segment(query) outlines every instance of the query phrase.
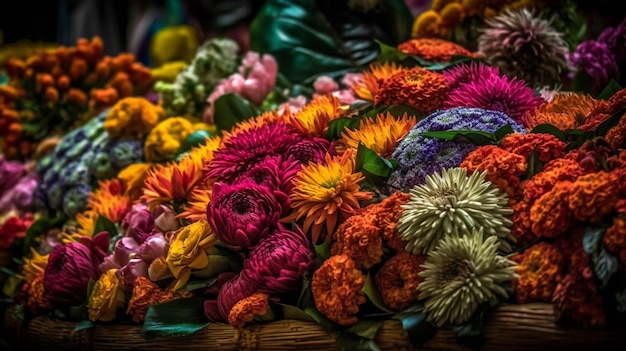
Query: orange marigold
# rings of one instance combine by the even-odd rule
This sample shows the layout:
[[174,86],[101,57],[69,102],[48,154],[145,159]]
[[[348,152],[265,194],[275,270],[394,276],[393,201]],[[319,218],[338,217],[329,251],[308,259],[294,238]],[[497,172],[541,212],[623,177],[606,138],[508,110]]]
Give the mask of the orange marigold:
[[617,200],[616,192],[614,189],[610,173],[603,171],[582,175],[575,180],[569,192],[569,197],[567,201],[574,218],[580,221],[588,221],[592,223],[598,223],[602,221],[607,214],[611,213]]
[[555,136],[551,134],[543,133],[530,133],[526,134],[516,133],[511,133],[503,137],[499,144],[500,147],[508,151],[522,156],[527,159],[534,150],[539,160],[544,163],[554,159],[564,157],[566,144]]
[[246,323],[253,321],[256,316],[263,316],[268,312],[269,300],[269,295],[261,292],[257,292],[248,297],[238,301],[232,308],[229,314],[228,319],[229,324],[234,328],[243,328]]
[[398,231],[397,224],[402,212],[402,205],[406,204],[410,199],[410,195],[401,191],[396,191],[379,203],[367,207],[369,208],[368,213],[376,217],[375,222],[380,229],[384,245],[398,253],[405,251],[406,241],[402,239]]
[[625,147],[626,137],[626,118],[624,118],[626,114],[623,113],[622,116],[617,124],[608,130],[605,136],[606,141],[610,144],[613,149],[617,149]]
[[171,286],[164,290],[156,284],[146,277],[138,276],[135,281],[133,291],[126,310],[126,314],[130,315],[135,323],[139,323],[143,322],[148,308],[152,305],[169,301],[180,298],[188,298],[192,296],[192,293],[187,291],[174,291]]
[[367,302],[363,290],[366,278],[360,270],[356,268],[356,263],[347,255],[343,254],[332,256],[324,261],[320,267],[313,274],[311,285],[312,294],[316,307],[321,313],[334,322],[344,326],[352,325],[358,322],[358,318],[359,306]]
[[447,81],[441,73],[434,72],[421,67],[414,67],[401,70],[384,80],[374,98],[375,105],[383,104],[388,105],[406,105],[426,114],[428,114],[443,107],[443,103],[450,91]]
[[495,184],[501,190],[511,196],[513,195],[520,183],[520,178],[526,170],[528,165],[525,157],[506,150],[494,145],[485,145],[477,148],[470,152],[461,163],[460,166],[467,169],[469,175],[476,171],[481,172],[486,171],[485,178]]
[[516,200],[510,198],[509,205],[513,211],[511,219],[512,223],[511,229],[511,233],[517,240],[520,245],[525,245],[537,239],[539,237],[531,230],[530,211],[532,203],[527,199],[523,198]]
[[448,40],[439,38],[413,38],[398,44],[398,50],[411,55],[416,56],[429,61],[442,61],[446,62],[451,60],[453,56],[460,56],[477,57],[478,55],[470,51],[458,44]]
[[28,294],[27,305],[31,314],[38,315],[53,308],[53,306],[48,299],[44,289],[43,278],[44,273],[42,273],[34,278],[28,285]]
[[551,302],[553,294],[557,285],[564,275],[562,274],[565,261],[565,257],[555,245],[545,242],[540,242],[525,250],[522,254],[517,255],[512,259],[519,263],[518,268],[516,272],[518,276],[513,282],[513,287],[517,301],[522,304],[532,302]]
[[603,238],[604,245],[608,251],[616,255],[620,258],[622,265],[626,265],[626,218],[622,215],[613,218],[613,222],[611,226],[607,229]]
[[568,181],[564,181],[556,184],[552,189],[541,196],[533,203],[530,209],[530,214],[531,228],[535,235],[542,237],[556,237],[561,235],[566,231],[570,224],[572,215],[568,205],[568,199],[574,183]]
[[523,192],[524,196],[533,201],[552,189],[557,182],[568,181],[573,181],[584,173],[579,163],[573,160],[564,158],[565,159],[557,159],[547,162],[542,171],[534,175],[524,187]]
[[418,286],[424,279],[418,275],[424,269],[420,266],[425,262],[425,257],[421,255],[415,255],[405,251],[398,253],[386,261],[376,273],[375,278],[376,285],[381,295],[386,306],[396,311],[401,311],[416,303],[418,299],[419,293]]
[[578,128],[584,130],[593,130],[604,121],[619,111],[626,108],[626,87],[614,93],[608,100],[601,100],[598,102],[587,116],[584,123]]
[[380,234],[380,229],[375,223],[376,217],[371,215],[355,215],[346,219],[332,236],[331,241],[331,254],[336,255],[345,254],[352,258],[359,269],[368,269],[381,261],[383,255],[382,244],[382,238]]

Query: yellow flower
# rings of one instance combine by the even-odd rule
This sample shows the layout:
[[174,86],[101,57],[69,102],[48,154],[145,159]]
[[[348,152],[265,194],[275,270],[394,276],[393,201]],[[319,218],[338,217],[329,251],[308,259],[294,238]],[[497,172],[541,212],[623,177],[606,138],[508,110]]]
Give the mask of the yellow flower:
[[294,186],[290,199],[293,212],[280,221],[286,223],[304,218],[303,230],[308,233],[311,229],[312,242],[317,243],[322,236],[322,227],[326,228],[325,236],[333,233],[339,221],[348,217],[361,207],[359,201],[369,200],[373,197],[371,192],[361,191],[359,184],[364,178],[360,172],[354,172],[355,163],[350,149],[341,156],[333,156],[326,154],[326,164],[313,163],[303,166],[302,170],[296,174],[292,182]]
[[151,70],[151,74],[154,81],[160,81],[169,83],[173,83],[180,72],[182,72],[188,65],[188,63],[183,61],[175,61],[173,62],[169,62]]
[[192,270],[200,270],[207,267],[209,263],[209,255],[208,251],[215,246],[217,239],[206,220],[201,219],[183,228],[176,236],[171,243],[166,259],[169,269],[177,280],[174,290],[177,290],[186,284],[190,277]]
[[74,219],[77,225],[73,226],[66,225],[62,234],[63,237],[62,240],[65,244],[73,241],[79,241],[82,236],[92,237],[94,233],[95,228],[99,215],[97,212],[90,209],[84,211],[77,214]]
[[98,280],[95,284],[89,299],[87,307],[90,321],[97,321],[108,322],[116,319],[118,310],[124,306],[125,300],[125,294],[123,290],[121,278],[117,274],[117,269],[112,268],[100,276]]
[[158,67],[166,63],[177,61],[181,61],[187,63],[191,62],[195,55],[198,47],[198,40],[196,32],[194,28],[188,25],[178,25],[174,26],[168,26],[156,32],[150,44],[150,57],[153,67]]
[[299,130],[306,133],[311,133],[315,136],[320,137],[325,137],[328,128],[328,124],[330,121],[345,115],[345,111],[341,108],[339,100],[337,97],[330,95],[317,95],[313,100],[308,103],[300,110],[290,117],[289,122]]
[[[378,114],[375,119],[368,119],[362,120],[358,129],[353,130],[347,129],[342,133],[343,143],[346,147],[352,149],[355,155],[360,141],[367,147],[371,149],[382,157],[389,158],[398,143],[413,127],[417,122],[416,116],[408,117],[407,112],[400,118],[396,118],[388,111],[386,115],[382,113]],[[341,152],[344,150],[337,150]]]
[[99,187],[89,193],[88,205],[93,211],[115,223],[121,222],[123,218],[130,209],[132,205],[132,202],[129,196],[125,195],[126,185],[120,179],[114,178],[102,181],[98,181]]
[[187,137],[195,131],[194,124],[184,117],[171,117],[162,121],[152,129],[148,135],[144,144],[144,153],[145,159],[149,162],[161,162],[174,159],[181,147]]
[[111,138],[120,138],[125,137],[139,139],[143,138],[148,132],[158,124],[163,114],[162,108],[152,103],[145,98],[141,97],[127,97],[118,101],[109,111],[105,119],[104,124],[105,129]]
[[46,266],[48,262],[49,254],[42,255],[36,250],[32,246],[30,249],[32,256],[31,258],[25,257],[23,258],[24,262],[22,269],[21,276],[26,283],[30,283],[38,276],[43,274]]
[[208,164],[213,158],[214,152],[220,147],[221,143],[221,138],[217,136],[213,137],[206,137],[204,144],[200,144],[195,146],[192,146],[191,151],[184,155],[182,158],[186,158],[188,157],[194,159],[201,164],[204,165]]
[[177,162],[172,162],[165,165],[157,164],[147,172],[147,176],[144,182],[144,186],[142,198],[146,200],[150,211],[160,204],[169,203],[177,206],[183,203],[197,183],[202,179],[203,174],[201,170],[202,166],[197,159],[186,157]]
[[374,101],[374,97],[378,91],[380,81],[383,81],[392,75],[405,68],[404,67],[393,62],[386,61],[382,63],[375,61],[369,65],[369,71],[365,71],[362,78],[354,83],[351,88],[355,94],[361,99],[373,102]]
[[415,20],[413,24],[412,30],[411,37],[416,38],[441,37],[447,30],[443,28],[442,19],[439,13],[433,10],[429,10],[421,13]]
[[152,163],[135,163],[130,165],[123,169],[118,173],[117,178],[124,182],[126,185],[125,193],[124,194],[131,198],[134,201],[140,198],[143,192],[143,185],[146,178],[148,174],[148,170],[152,167]]

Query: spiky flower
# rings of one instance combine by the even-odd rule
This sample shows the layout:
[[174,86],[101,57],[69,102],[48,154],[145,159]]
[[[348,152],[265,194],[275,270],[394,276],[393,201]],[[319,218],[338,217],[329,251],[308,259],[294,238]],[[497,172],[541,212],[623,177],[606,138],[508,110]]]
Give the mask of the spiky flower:
[[411,200],[402,206],[402,213],[398,222],[398,229],[402,238],[407,241],[406,250],[418,254],[425,254],[433,250],[442,239],[450,236],[459,237],[476,228],[482,228],[486,234],[496,236],[500,239],[504,250],[511,252],[510,244],[503,239],[516,240],[510,233],[512,209],[508,205],[508,196],[502,192],[492,183],[485,179],[486,172],[475,172],[468,176],[465,168],[443,169],[441,173],[435,173],[428,176],[424,184],[413,187],[410,191]]
[[386,61],[382,63],[378,61],[375,61],[369,64],[369,69],[363,73],[361,78],[352,83],[351,88],[357,97],[361,99],[373,102],[374,101],[374,97],[377,93],[381,83],[389,77],[401,70],[406,68],[393,62]]
[[515,77],[525,80],[531,87],[559,84],[562,73],[568,69],[566,55],[569,51],[567,43],[563,38],[563,34],[553,28],[551,20],[544,20],[527,9],[522,9],[515,11],[507,9],[497,16],[484,20],[487,26],[481,30],[477,40],[479,53],[491,64],[499,66],[502,72],[510,77]]
[[480,305],[497,295],[508,297],[507,292],[502,285],[515,279],[516,263],[497,254],[500,244],[496,237],[490,236],[484,239],[482,228],[473,230],[471,234],[460,236],[450,236],[443,239],[435,250],[431,251],[422,266],[424,270],[418,274],[425,280],[417,287],[420,291],[419,299],[424,300],[424,311],[430,320],[441,326],[446,323],[457,324],[467,322]]
[[442,73],[448,84],[451,91],[455,90],[461,84],[479,80],[479,79],[494,76],[500,76],[500,69],[496,66],[489,66],[482,62],[471,61],[470,63],[462,63],[443,70]]

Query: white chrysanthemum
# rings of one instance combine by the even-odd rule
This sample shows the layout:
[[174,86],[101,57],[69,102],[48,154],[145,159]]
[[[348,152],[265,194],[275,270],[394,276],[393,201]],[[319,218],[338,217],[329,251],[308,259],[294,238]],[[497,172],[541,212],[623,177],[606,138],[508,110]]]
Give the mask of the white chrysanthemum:
[[511,252],[511,246],[505,239],[515,242],[515,238],[509,233],[512,222],[509,217],[514,212],[508,205],[508,197],[492,183],[485,179],[485,172],[475,172],[468,177],[466,169],[457,167],[450,169],[443,169],[441,174],[429,174],[424,183],[413,187],[410,191],[410,200],[402,206],[402,213],[398,222],[398,229],[403,240],[407,241],[406,250],[415,254],[425,254],[432,250],[442,238],[452,235],[457,236],[470,232],[474,228],[482,228],[487,235],[494,235],[502,239],[501,244],[504,251]]
[[500,244],[496,236],[490,236],[485,239],[482,230],[474,230],[471,234],[467,234],[461,237],[451,236],[444,238],[434,250],[429,253],[422,267],[424,270],[418,274],[425,280],[418,286],[420,300],[424,300],[424,310],[429,320],[440,326],[446,323],[459,324],[466,322],[476,310],[480,304],[489,300],[497,294],[505,298],[509,296],[501,284],[515,279],[516,263],[497,254]]

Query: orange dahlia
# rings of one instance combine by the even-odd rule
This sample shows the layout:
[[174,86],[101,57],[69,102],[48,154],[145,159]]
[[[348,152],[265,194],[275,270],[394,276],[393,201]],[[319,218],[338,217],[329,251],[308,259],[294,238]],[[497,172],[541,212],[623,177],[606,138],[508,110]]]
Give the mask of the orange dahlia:
[[377,93],[381,82],[401,70],[406,68],[393,62],[386,61],[382,63],[374,60],[369,66],[369,70],[364,72],[361,79],[354,82],[351,88],[355,94],[357,96],[361,99],[373,102],[374,101],[374,97]]
[[175,162],[170,162],[166,164],[157,164],[149,171],[144,183],[144,190],[142,198],[145,199],[150,210],[161,204],[170,203],[175,205],[179,205],[183,203],[189,195],[194,187],[203,177],[202,166],[197,159],[187,157]]
[[289,117],[288,122],[294,126],[301,132],[306,133],[310,133],[315,136],[320,137],[325,137],[329,122],[345,115],[345,111],[341,106],[338,98],[332,95],[316,95],[313,99],[297,112]]
[[[304,232],[311,233],[312,242],[317,243],[328,235],[333,233],[338,222],[352,215],[360,206],[360,202],[372,199],[372,193],[367,191],[361,191],[359,184],[365,179],[361,172],[354,172],[355,162],[352,156],[352,152],[348,151],[341,156],[332,156],[327,153],[325,164],[311,163],[304,166],[301,171],[297,173],[292,182],[294,187],[290,196],[292,213],[280,221],[286,223],[304,218],[303,228]],[[322,228],[327,229],[322,234]]]
[[451,60],[453,56],[459,56],[478,57],[478,55],[468,50],[455,42],[440,38],[412,38],[399,44],[397,47],[399,51],[406,53],[410,55],[417,56],[425,60],[432,61],[447,62]]
[[[387,111],[387,114],[379,113],[375,119],[368,118],[361,121],[358,129],[353,130],[346,128],[342,134],[342,142],[346,148],[353,149],[355,155],[360,142],[362,144],[375,152],[380,156],[385,158],[389,158],[400,140],[414,127],[417,122],[416,116],[409,117],[406,111],[401,118],[397,118]],[[339,153],[346,150],[338,150]]]
[[443,104],[450,90],[447,81],[441,73],[434,72],[421,67],[414,67],[401,70],[383,81],[374,97],[374,101],[375,105],[383,104],[388,105],[406,105],[426,114],[430,113],[443,107]]
[[551,302],[552,297],[557,285],[563,276],[562,270],[565,262],[565,258],[558,248],[552,244],[545,242],[540,242],[523,251],[523,253],[513,257],[513,261],[520,263],[516,272],[518,276],[513,282],[513,287],[517,301],[522,304],[532,302]]

